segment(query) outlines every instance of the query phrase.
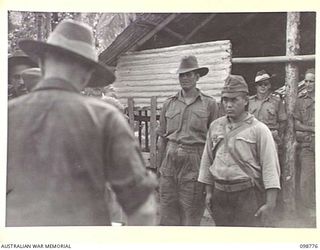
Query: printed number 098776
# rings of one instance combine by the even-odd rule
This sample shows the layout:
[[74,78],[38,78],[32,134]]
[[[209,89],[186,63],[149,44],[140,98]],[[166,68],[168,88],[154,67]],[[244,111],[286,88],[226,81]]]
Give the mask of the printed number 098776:
[[317,249],[318,248],[318,244],[300,244],[300,246],[299,244],[300,248],[307,249]]

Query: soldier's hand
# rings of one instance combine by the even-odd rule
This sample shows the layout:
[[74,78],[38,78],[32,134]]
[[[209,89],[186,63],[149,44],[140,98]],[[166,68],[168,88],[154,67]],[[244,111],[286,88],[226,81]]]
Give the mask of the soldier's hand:
[[255,214],[255,217],[259,217],[260,218],[262,223],[266,226],[270,226],[271,222],[272,215],[274,208],[274,206],[267,204],[265,204],[261,206]]
[[206,207],[211,209],[212,194],[213,193],[206,193],[205,201],[205,205]]

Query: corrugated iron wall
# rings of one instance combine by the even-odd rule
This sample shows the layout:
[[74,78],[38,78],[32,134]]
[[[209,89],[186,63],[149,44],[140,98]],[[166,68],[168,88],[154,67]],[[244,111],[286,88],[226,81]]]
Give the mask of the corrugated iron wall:
[[157,97],[157,106],[161,107],[164,101],[170,96],[174,95],[180,88],[178,77],[176,71],[179,66],[181,58],[186,55],[193,55],[197,56],[200,67],[205,66],[209,68],[209,73],[198,81],[197,87],[209,95],[219,100],[220,96],[220,92],[225,80],[231,72],[231,42],[227,40],[225,41],[219,41],[178,46],[156,49],[147,50],[136,52],[128,52],[119,58],[117,65],[116,72],[117,79],[114,84],[120,100],[126,107],[128,97],[134,97],[134,102],[136,107],[145,107],[150,106],[150,99],[153,95]]

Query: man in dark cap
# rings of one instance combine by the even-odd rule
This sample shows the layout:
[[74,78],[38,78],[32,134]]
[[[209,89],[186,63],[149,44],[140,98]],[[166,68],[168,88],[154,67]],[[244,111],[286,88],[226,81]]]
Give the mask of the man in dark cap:
[[21,72],[28,68],[37,67],[37,64],[30,59],[23,51],[19,50],[18,50],[13,53],[14,54],[9,55],[8,60],[8,99],[11,99],[27,93],[27,90],[25,86],[21,76]]
[[316,173],[315,172],[315,70],[313,68],[306,70],[304,82],[306,89],[306,93],[305,93],[297,99],[294,115],[295,121],[296,137],[299,144],[297,152],[299,164],[300,167],[297,172],[299,173],[298,177],[298,190],[300,198],[299,203],[299,211],[305,221],[305,226],[310,227],[316,227],[316,211],[315,178]]
[[79,92],[86,86],[102,86],[112,83],[115,79],[114,75],[108,67],[99,62],[95,48],[92,29],[88,26],[71,20],[66,20],[61,22],[49,36],[47,42],[24,40],[19,43],[21,49],[36,60],[40,60],[43,77],[29,94],[13,100],[9,103],[9,114],[7,183],[6,226],[89,226],[110,225],[110,212],[105,201],[105,183],[109,182],[128,218],[128,225],[153,225],[155,221],[155,205],[153,191],[156,185],[156,180],[145,168],[139,147],[128,124],[123,116],[116,108],[96,98],[83,96]]
[[175,95],[169,98],[163,105],[160,117],[160,124],[158,132],[160,136],[160,147],[159,152],[161,160],[160,173],[160,225],[199,225],[204,211],[204,185],[197,181],[201,157],[208,128],[211,122],[218,117],[218,107],[215,100],[211,97],[206,95],[196,88],[197,81],[208,73],[208,68],[198,66],[197,58],[194,56],[187,56],[182,58],[178,71],[181,90]]
[[276,146],[271,133],[267,126],[263,123],[259,121],[246,111],[246,107],[248,103],[248,87],[243,77],[238,75],[231,75],[227,80],[222,92],[222,102],[226,115],[218,119],[211,123],[208,133],[205,147],[201,161],[200,171],[198,180],[206,185],[206,203],[208,210],[213,212],[213,216],[217,226],[264,226],[269,225],[273,210],[276,204],[277,194],[280,187],[280,169],[276,150]]

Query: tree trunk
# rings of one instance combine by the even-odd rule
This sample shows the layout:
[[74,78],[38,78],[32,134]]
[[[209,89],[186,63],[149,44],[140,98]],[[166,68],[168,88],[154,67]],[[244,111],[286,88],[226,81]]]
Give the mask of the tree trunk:
[[52,13],[48,12],[46,13],[45,14],[45,34],[44,36],[45,40],[47,39],[49,35],[52,30],[51,23],[51,14]]
[[[296,197],[295,168],[296,146],[295,130],[293,114],[297,96],[297,86],[299,74],[297,63],[293,62],[286,63],[286,104],[288,119],[287,128],[285,133],[284,144],[285,155],[282,175],[283,179],[283,196],[285,216],[288,219],[294,218],[296,210],[295,211],[296,205],[295,199]],[[289,12],[287,15],[287,33],[286,56],[294,56],[300,53],[300,34],[299,30],[300,20],[300,13],[296,12]]]
[[43,17],[42,13],[38,13],[36,16],[37,32],[37,40],[42,41],[43,39]]

